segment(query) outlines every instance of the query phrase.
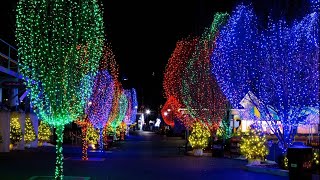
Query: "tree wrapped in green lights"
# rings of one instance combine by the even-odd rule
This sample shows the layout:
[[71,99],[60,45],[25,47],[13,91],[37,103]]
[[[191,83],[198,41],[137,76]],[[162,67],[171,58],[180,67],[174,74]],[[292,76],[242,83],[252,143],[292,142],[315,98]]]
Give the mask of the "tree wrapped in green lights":
[[18,51],[20,59],[20,66],[21,72],[27,81],[27,88],[31,89],[30,98],[34,109],[39,117],[45,121],[50,125],[56,128],[57,140],[56,149],[57,155],[56,162],[55,179],[63,179],[63,161],[62,146],[64,125],[69,123],[78,118],[83,112],[87,99],[90,95],[92,88],[92,82],[82,83],[84,76],[95,72],[102,54],[104,37],[104,33],[103,16],[100,5],[95,0],[82,0],[81,2],[74,0],[20,0],[17,5],[16,26],[16,36],[18,44]]

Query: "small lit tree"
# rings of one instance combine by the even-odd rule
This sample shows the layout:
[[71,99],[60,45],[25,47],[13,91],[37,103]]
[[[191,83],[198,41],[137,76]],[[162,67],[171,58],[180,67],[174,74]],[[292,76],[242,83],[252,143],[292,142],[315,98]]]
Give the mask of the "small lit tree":
[[255,129],[250,129],[242,135],[240,143],[240,153],[246,157],[249,161],[254,160],[264,160],[267,155],[268,155],[269,151],[269,150],[267,146],[267,141],[265,136],[264,133],[260,132]]
[[50,141],[50,136],[51,138],[52,132],[50,126],[44,121],[40,121],[40,124],[38,128],[38,139],[41,144],[44,144],[42,143]]
[[195,155],[202,155],[202,150],[208,146],[208,141],[210,136],[210,132],[208,128],[201,123],[199,122],[195,122],[193,125],[191,133],[188,139],[192,147],[195,151]]
[[13,146],[14,145],[22,140],[22,133],[21,126],[19,122],[19,117],[17,113],[13,113],[10,121],[10,142]]
[[97,144],[99,137],[99,131],[96,129],[91,125],[90,124],[87,128],[87,140],[88,144],[95,145]]
[[29,143],[35,140],[36,139],[36,135],[34,129],[34,127],[29,116],[27,116],[25,120],[25,130],[24,139],[26,143]]

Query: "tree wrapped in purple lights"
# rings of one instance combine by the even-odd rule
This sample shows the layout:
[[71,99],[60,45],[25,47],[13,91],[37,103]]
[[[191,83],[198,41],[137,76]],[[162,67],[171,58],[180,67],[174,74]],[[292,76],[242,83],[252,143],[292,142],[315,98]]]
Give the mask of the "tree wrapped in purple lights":
[[108,120],[110,112],[111,112],[114,86],[112,78],[108,71],[109,70],[100,70],[95,77],[94,81],[94,85],[92,95],[91,95],[88,108],[86,110],[87,117],[93,126],[95,128],[99,129],[100,133],[99,147],[101,151],[103,147],[103,138],[102,131]]
[[319,59],[319,14],[314,12],[305,16],[300,20],[295,22],[291,25],[282,20],[275,22],[269,19],[268,29],[264,30],[257,29],[256,17],[251,7],[241,5],[236,8],[227,24],[220,32],[220,37],[217,41],[217,46],[214,52],[211,61],[215,67],[213,72],[225,94],[235,109],[239,106],[240,101],[243,97],[255,107],[261,115],[261,120],[265,120],[272,131],[277,137],[279,141],[279,146],[283,148],[284,153],[292,143],[293,139],[297,132],[297,126],[304,123],[308,115],[311,114],[310,108],[319,108],[319,71],[318,67]]
[[126,92],[124,92],[127,98],[128,105],[126,113],[123,121],[128,125],[133,124],[135,122],[136,118],[137,111],[138,107],[137,97],[136,90],[134,88],[123,90]]

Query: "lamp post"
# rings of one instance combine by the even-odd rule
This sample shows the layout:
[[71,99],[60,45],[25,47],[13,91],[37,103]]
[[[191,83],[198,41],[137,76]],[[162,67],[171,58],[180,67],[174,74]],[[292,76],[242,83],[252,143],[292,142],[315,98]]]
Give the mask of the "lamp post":
[[148,125],[149,126],[148,116],[151,112],[148,108],[145,112],[146,116],[146,118],[145,118]]

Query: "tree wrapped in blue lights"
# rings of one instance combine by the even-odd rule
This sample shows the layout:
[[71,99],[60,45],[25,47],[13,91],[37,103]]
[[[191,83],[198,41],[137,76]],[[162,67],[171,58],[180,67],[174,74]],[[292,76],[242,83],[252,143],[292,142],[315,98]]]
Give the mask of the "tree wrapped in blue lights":
[[136,90],[133,87],[131,90],[131,95],[132,100],[131,102],[132,104],[131,108],[132,106],[130,121],[131,124],[135,123],[136,119],[137,112],[138,108],[138,103]]
[[311,113],[310,108],[319,108],[319,71],[318,67],[319,59],[319,16],[316,12],[307,15],[300,20],[295,21],[293,24],[287,24],[285,20],[278,20],[276,23],[269,19],[268,29],[260,31],[257,27],[256,18],[251,8],[247,6],[239,5],[235,10],[226,26],[221,30],[216,49],[213,53],[212,62],[216,68],[213,71],[222,89],[232,104],[234,108],[239,107],[240,100],[246,96],[246,100],[256,107],[259,112],[261,119],[266,121],[272,131],[277,137],[284,153],[289,146],[290,146],[297,131],[297,126],[304,123],[307,116]]
[[[273,72],[271,73],[263,73],[261,77],[258,97],[262,103],[257,104],[259,111],[266,115],[268,125],[279,139],[285,151],[290,145],[294,139],[299,124],[304,124],[307,117],[311,113],[310,108],[319,108],[319,68],[319,39],[318,35],[319,21],[318,13],[307,14],[301,21],[296,22],[290,26],[285,21],[281,20],[275,23],[271,22],[268,29],[262,33],[262,39],[260,55],[261,57],[261,72]],[[281,121],[281,128],[276,121]]]
[[211,59],[213,66],[212,70],[222,90],[233,107],[234,108],[239,108],[240,102],[249,90],[255,93],[257,88],[255,85],[259,76],[257,66],[258,62],[258,36],[256,27],[257,21],[255,14],[251,8],[243,5],[239,5],[234,10],[226,25],[220,29],[219,36],[216,40],[216,47],[213,52]]

